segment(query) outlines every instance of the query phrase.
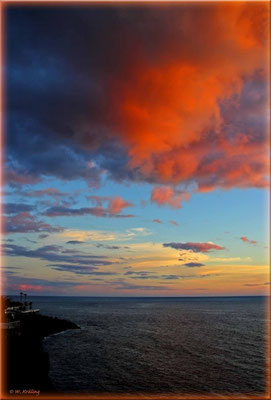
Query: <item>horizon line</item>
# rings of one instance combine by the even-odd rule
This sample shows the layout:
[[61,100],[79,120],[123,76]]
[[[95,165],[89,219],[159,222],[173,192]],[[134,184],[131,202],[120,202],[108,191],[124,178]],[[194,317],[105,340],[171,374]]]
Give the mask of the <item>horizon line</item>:
[[[196,296],[111,296],[83,295],[85,296],[79,295],[46,295],[28,294],[28,296],[35,297],[68,297],[72,298],[74,297],[95,298],[147,298],[159,298],[163,299],[172,298],[228,298],[239,297],[237,298],[244,297],[270,297],[270,294],[252,295],[224,295]],[[20,294],[3,294],[2,292],[1,296],[5,296],[9,297],[14,296],[20,296]]]

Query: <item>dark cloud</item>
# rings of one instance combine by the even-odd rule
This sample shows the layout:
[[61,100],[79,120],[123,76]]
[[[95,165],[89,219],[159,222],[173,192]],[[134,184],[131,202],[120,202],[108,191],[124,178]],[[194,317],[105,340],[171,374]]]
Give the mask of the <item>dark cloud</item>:
[[108,260],[106,256],[99,256],[88,254],[81,252],[74,252],[72,249],[72,253],[67,255],[61,246],[49,245],[37,248],[38,249],[31,250],[23,246],[19,246],[11,244],[5,246],[4,252],[7,256],[20,257],[34,258],[44,260],[55,263],[64,262],[68,263],[81,265],[81,264],[90,266],[94,267],[99,266],[107,266],[112,264],[112,262]]
[[160,274],[156,272],[144,271],[139,271],[129,270],[124,273],[124,275],[128,276],[132,279],[150,279],[171,280],[186,279],[203,278],[211,275],[186,275],[166,274]]
[[123,274],[130,277],[132,279],[159,279],[163,277],[155,272],[144,271],[140,271],[129,270]]
[[141,274],[143,275],[133,276],[130,278],[134,279],[138,279],[142,280],[151,279],[158,279],[162,278],[160,275],[160,277],[157,275],[145,275]]
[[130,275],[145,274],[149,274],[149,272],[147,271],[138,271],[132,270],[132,267],[124,267],[124,269],[129,269],[128,271],[123,274],[126,275]]
[[185,265],[183,266],[192,267],[201,267],[206,265],[201,263],[195,262],[189,262],[182,265]]
[[182,276],[178,275],[170,274],[172,275],[162,275],[162,279],[170,280],[174,280],[178,279],[183,278]]
[[2,279],[4,280],[6,277],[6,275],[14,275],[18,273],[22,268],[18,267],[6,266],[2,266],[1,265],[0,270],[2,274]]
[[131,214],[118,214],[110,213],[109,210],[102,207],[91,207],[93,208],[86,207],[75,209],[76,208],[71,208],[60,206],[55,206],[57,207],[52,207],[46,210],[43,214],[43,215],[48,217],[69,216],[78,216],[91,215],[97,217],[105,217],[126,218],[131,218],[135,216]]
[[258,283],[245,283],[247,284],[243,284],[243,286],[252,287],[261,286],[270,284],[268,283],[260,284]]
[[5,203],[3,209],[4,214],[10,215],[11,214],[17,214],[23,212],[30,212],[34,210],[35,208],[35,206],[30,204],[20,203]]
[[95,246],[98,248],[103,248],[111,250],[117,250],[122,248],[122,247],[114,245],[110,246],[112,245],[106,245],[99,243]]
[[152,279],[169,280],[173,280],[184,279],[184,276],[180,275],[176,275],[172,274],[166,275],[163,274],[163,275],[158,274],[154,275],[150,273],[151,274],[141,274],[134,276],[130,277],[133,279]]
[[86,243],[84,241],[74,240],[69,240],[71,241],[67,241],[66,244],[70,244],[74,245]]
[[53,226],[40,220],[38,220],[36,216],[34,216],[27,212],[20,212],[19,214],[7,217],[4,218],[4,232],[9,233],[25,233],[48,232],[52,233],[56,232],[61,232],[65,229],[63,227]]
[[50,264],[48,266],[55,270],[60,271],[70,272],[75,274],[78,275],[94,275],[99,276],[97,275],[103,276],[107,276],[116,275],[116,273],[115,272],[105,271],[98,271],[96,267],[92,267],[84,265],[64,264]]
[[226,248],[212,243],[191,242],[181,243],[172,242],[170,243],[164,243],[163,246],[166,247],[170,247],[177,250],[190,250],[194,252],[204,252],[202,253],[208,252],[214,250],[223,250]]
[[55,206],[69,206],[77,204],[75,198],[78,197],[81,191],[79,190],[69,193],[65,192],[61,192],[58,188],[49,187],[44,189],[38,190],[23,190],[23,188],[16,188],[12,191],[7,192],[7,194],[19,197],[20,198],[35,198],[35,205],[44,207]]
[[23,237],[25,238],[21,238],[24,240],[30,243],[36,244],[37,242],[37,241],[29,239],[30,238]]
[[48,237],[50,235],[44,234],[40,234],[39,237],[39,239],[44,239]]
[[60,252],[63,254],[78,254],[78,250],[76,249],[77,250],[73,249],[64,249]]
[[[102,171],[90,163],[90,157],[85,150],[78,150],[68,141],[63,138],[63,141],[58,141],[54,139],[53,132],[49,132],[43,125],[45,121],[35,121],[35,117],[39,117],[32,108],[28,113],[34,113],[34,119],[29,115],[13,112],[11,105],[7,126],[8,131],[13,132],[8,135],[8,141],[7,145],[8,153],[5,176],[5,181],[13,186],[18,186],[36,183],[44,177],[55,177],[64,180],[84,179],[90,187],[98,187],[100,183],[100,179]],[[30,140],[27,143],[23,142],[23,137],[27,136]],[[38,194],[32,193],[33,196]],[[29,111],[25,110],[26,114]],[[12,140],[9,136],[12,135]]]
[[[40,177],[51,176],[66,180],[75,179],[85,179],[90,186],[99,186],[102,168],[93,163],[93,158],[104,157],[109,163],[115,152],[117,145],[106,143],[102,124],[93,118],[97,110],[96,102],[99,102],[101,88],[97,79],[97,73],[94,73],[93,52],[98,54],[97,38],[93,41],[95,33],[100,38],[103,34],[97,24],[97,13],[88,10],[86,15],[78,9],[68,8],[63,14],[56,9],[47,9],[43,14],[36,8],[25,10],[18,8],[7,10],[8,43],[7,62],[9,67],[7,74],[7,96],[8,104],[7,133],[9,154],[7,182],[12,182],[11,171],[19,176],[12,180],[16,184],[35,183]],[[14,45],[20,35],[21,45],[14,53]],[[79,147],[73,139],[76,135],[77,131],[81,137]],[[46,33],[44,24],[47,20],[52,30]],[[84,137],[88,138],[88,151],[83,148]],[[82,29],[85,33],[83,42],[77,35]],[[71,23],[71,33],[64,27]],[[32,40],[36,34],[40,35],[38,41]],[[100,16],[101,20],[107,21],[106,16]],[[100,143],[99,135],[105,143]],[[63,30],[59,37],[59,29]],[[62,25],[63,17],[66,23]],[[28,137],[27,143],[23,138]]]

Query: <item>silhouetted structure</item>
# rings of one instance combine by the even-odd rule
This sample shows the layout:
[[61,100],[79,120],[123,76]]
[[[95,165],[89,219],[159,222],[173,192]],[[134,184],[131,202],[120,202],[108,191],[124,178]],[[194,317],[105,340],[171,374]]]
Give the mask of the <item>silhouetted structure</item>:
[[[48,353],[43,350],[42,342],[44,337],[69,329],[80,329],[77,325],[72,322],[66,320],[40,315],[39,312],[33,312],[32,303],[28,303],[14,302],[7,298],[2,298],[5,313],[2,313],[2,320],[1,325],[7,351],[7,366],[6,370],[7,374],[6,391],[13,390],[31,388],[43,392],[48,391],[52,391],[52,387],[48,377],[49,369],[49,358]],[[15,320],[11,321],[6,321],[11,316],[10,312],[13,308]],[[17,324],[17,328],[9,328],[3,324],[13,324]]]

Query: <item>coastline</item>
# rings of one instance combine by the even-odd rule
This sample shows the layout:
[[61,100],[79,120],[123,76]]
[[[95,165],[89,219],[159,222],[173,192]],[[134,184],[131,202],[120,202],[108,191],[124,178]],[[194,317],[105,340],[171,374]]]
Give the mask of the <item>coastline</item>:
[[58,318],[45,316],[45,315],[36,314],[20,319],[20,330],[15,334],[11,332],[5,332],[7,363],[6,393],[18,390],[20,391],[29,390],[41,391],[43,393],[49,392],[53,390],[52,384],[49,378],[49,371],[50,365],[49,354],[44,349],[43,344],[43,340],[49,336],[63,332],[70,329],[80,329],[76,324],[70,321]]

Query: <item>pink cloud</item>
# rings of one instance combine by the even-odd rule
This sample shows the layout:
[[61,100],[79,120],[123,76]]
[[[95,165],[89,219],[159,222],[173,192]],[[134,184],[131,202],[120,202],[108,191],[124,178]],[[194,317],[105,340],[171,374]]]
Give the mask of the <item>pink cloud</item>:
[[29,291],[38,292],[43,291],[43,287],[40,285],[21,284],[19,286],[18,284],[16,288],[19,292],[19,290],[21,291],[25,291],[23,292]]

